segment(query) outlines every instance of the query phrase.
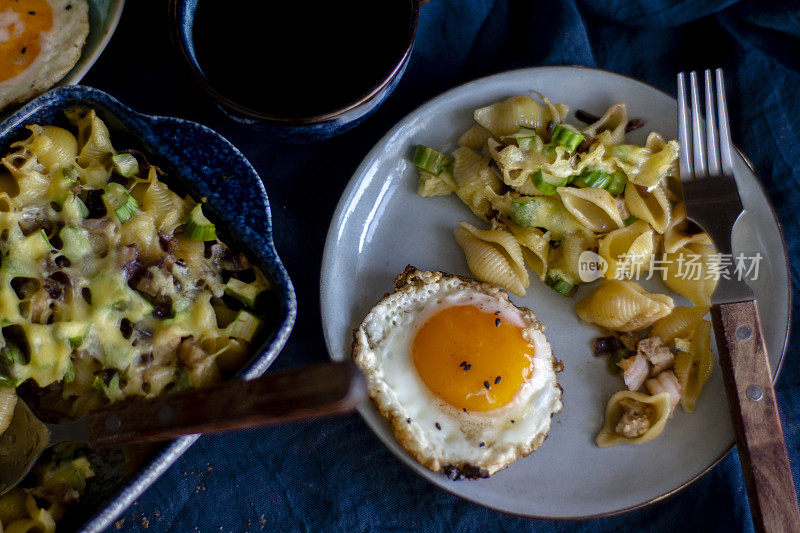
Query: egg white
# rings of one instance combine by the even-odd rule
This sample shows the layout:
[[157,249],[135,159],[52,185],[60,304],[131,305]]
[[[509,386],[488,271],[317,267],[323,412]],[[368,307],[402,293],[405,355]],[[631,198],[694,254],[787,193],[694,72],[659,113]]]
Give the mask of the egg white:
[[23,71],[14,77],[0,83],[0,110],[14,103],[22,102],[37,95],[53,86],[69,72],[80,58],[89,30],[88,4],[86,0],[47,0],[53,10],[53,24],[51,30],[41,36],[41,50],[36,59]]
[[[553,414],[561,410],[561,390],[555,377],[561,365],[553,356],[543,332],[544,327],[530,310],[514,306],[505,291],[493,285],[438,272],[425,272],[409,267],[395,281],[395,293],[387,296],[374,307],[355,331],[353,357],[366,376],[369,393],[383,415],[388,418],[400,443],[422,464],[432,470],[444,472],[453,478],[486,477],[537,449],[547,436]],[[456,408],[434,395],[419,376],[411,356],[411,347],[417,331],[429,317],[446,307],[465,304],[474,305],[489,313],[499,312],[499,317],[523,328],[523,335],[535,348],[533,373],[507,405],[488,411],[467,411]]]

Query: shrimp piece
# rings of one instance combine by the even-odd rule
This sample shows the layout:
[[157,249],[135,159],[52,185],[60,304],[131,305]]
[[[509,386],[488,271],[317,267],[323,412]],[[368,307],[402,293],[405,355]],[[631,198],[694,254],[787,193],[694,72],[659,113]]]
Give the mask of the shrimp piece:
[[673,410],[682,397],[682,388],[678,380],[672,371],[663,371],[655,378],[646,380],[646,386],[651,395],[655,395],[661,393],[669,393],[671,400],[671,406]]
[[623,371],[623,375],[624,381],[629,390],[636,391],[643,385],[648,376],[649,366],[646,358],[638,352],[635,356],[620,360],[618,365]]

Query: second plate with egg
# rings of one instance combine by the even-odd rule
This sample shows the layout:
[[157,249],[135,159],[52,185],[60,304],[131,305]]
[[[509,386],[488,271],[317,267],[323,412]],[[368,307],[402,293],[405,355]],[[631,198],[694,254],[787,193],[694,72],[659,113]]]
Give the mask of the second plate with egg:
[[[365,158],[343,195],[332,222],[323,259],[321,294],[323,325],[328,348],[334,361],[351,358],[353,329],[392,286],[392,280],[409,263],[421,269],[469,275],[464,257],[453,237],[453,230],[462,219],[473,223],[477,220],[456,197],[425,199],[416,194],[416,171],[410,161],[415,144],[441,147],[447,152],[455,148],[458,135],[472,124],[472,110],[517,94],[528,94],[534,90],[577,109],[600,114],[613,102],[626,101],[631,116],[647,119],[648,127],[630,135],[632,142],[643,143],[647,131],[657,131],[669,138],[676,137],[676,102],[671,96],[634,79],[600,70],[576,67],[543,67],[508,72],[468,83],[431,100],[398,123]],[[734,441],[720,370],[717,365],[703,392],[703,399],[694,415],[677,412],[663,435],[647,445],[599,449],[594,442],[608,398],[620,388],[620,380],[605,370],[605,359],[592,357],[590,344],[598,330],[576,318],[573,305],[591,289],[583,287],[574,298],[564,298],[539,282],[532,283],[524,299],[512,296],[513,303],[532,309],[547,328],[546,334],[556,357],[565,363],[558,379],[563,388],[563,410],[554,417],[549,435],[539,450],[486,479],[453,481],[422,466],[397,443],[389,423],[370,402],[360,410],[367,423],[393,452],[420,475],[458,496],[497,510],[531,517],[580,518],[607,515],[652,503],[687,485],[724,457]],[[758,298],[772,304],[760,307],[772,368],[777,369],[786,344],[789,319],[789,285],[785,246],[775,216],[757,178],[743,156],[736,159],[737,182],[747,212],[736,227],[734,237],[735,252],[762,253],[761,273],[753,288]],[[651,291],[665,291],[658,281],[643,284]]]

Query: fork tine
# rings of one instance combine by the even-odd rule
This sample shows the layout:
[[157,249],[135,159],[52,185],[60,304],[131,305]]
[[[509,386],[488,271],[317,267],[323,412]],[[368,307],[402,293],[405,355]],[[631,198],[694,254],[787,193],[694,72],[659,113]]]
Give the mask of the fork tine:
[[705,72],[705,108],[706,130],[706,141],[708,168],[708,174],[713,177],[720,175],[720,158],[718,150],[718,138],[714,106],[714,86],[711,71],[707,69]]
[[677,75],[678,91],[678,114],[679,142],[680,146],[679,157],[679,168],[681,180],[691,180],[693,176],[691,165],[691,153],[692,147],[691,136],[689,132],[689,125],[690,121],[689,114],[689,110],[686,104],[686,89],[685,74],[681,72]]
[[723,71],[719,67],[716,71],[717,101],[719,121],[719,140],[722,170],[725,176],[733,176],[732,146],[726,101]]
[[696,71],[691,71],[690,76],[691,104],[692,114],[693,163],[694,173],[695,179],[707,177],[706,164],[706,156],[702,131],[701,122],[698,85]]

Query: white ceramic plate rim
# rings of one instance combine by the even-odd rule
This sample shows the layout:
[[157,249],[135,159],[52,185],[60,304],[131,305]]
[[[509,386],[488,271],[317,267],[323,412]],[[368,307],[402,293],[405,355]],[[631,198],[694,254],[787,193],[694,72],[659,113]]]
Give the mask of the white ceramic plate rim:
[[[109,22],[103,29],[103,33],[95,48],[91,53],[87,55],[84,48],[77,64],[54,86],[71,85],[79,83],[92,67],[102,54],[115,31],[121,17],[125,4],[125,0],[112,0],[108,3],[110,7],[115,7],[115,10],[110,12],[110,18]],[[92,25],[92,21],[90,21],[90,26]]]
[[[326,319],[326,286],[335,262],[337,233],[346,221],[346,209],[358,199],[358,190],[371,166],[375,165],[382,148],[390,143],[410,118],[425,110],[434,109],[438,102],[447,100],[454,93],[466,90],[470,87],[510,76],[541,73],[545,71],[585,69],[620,78],[624,81],[636,83],[649,90],[659,92],[674,101],[672,96],[658,88],[629,76],[601,69],[579,66],[548,66],[517,69],[484,77],[454,88],[424,103],[401,120],[374,146],[357,169],[344,191],[334,213],[326,240],[321,271],[321,300],[323,331],[331,359],[340,359],[338,346],[333,345],[331,325]],[[610,516],[640,508],[662,500],[676,493],[704,475],[729,453],[735,443],[731,441],[730,445],[706,467],[672,489],[638,504],[595,514],[567,516],[552,516],[514,512],[486,504],[460,492],[457,484],[445,484],[426,478],[439,487],[471,502],[514,515],[556,520],[569,519],[586,519]],[[392,434],[384,435],[374,427],[371,420],[374,416],[372,404],[365,404],[359,410],[362,416],[370,427],[395,455],[421,475],[422,467],[408,454],[399,453],[390,443],[395,440]],[[789,272],[789,260],[781,225],[751,162],[739,151],[740,155],[755,178],[760,193],[766,200],[772,219],[780,234],[786,271]],[[773,380],[777,379],[788,341],[791,321],[791,280],[787,276],[787,324]],[[381,295],[374,295],[376,302]],[[401,270],[404,265],[399,265],[397,271]]]

